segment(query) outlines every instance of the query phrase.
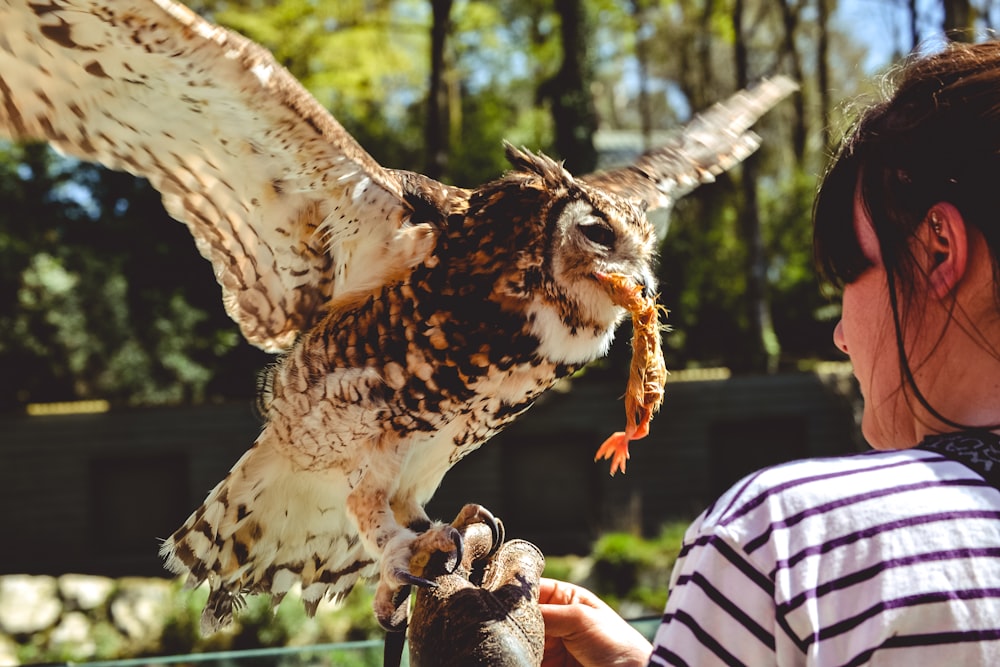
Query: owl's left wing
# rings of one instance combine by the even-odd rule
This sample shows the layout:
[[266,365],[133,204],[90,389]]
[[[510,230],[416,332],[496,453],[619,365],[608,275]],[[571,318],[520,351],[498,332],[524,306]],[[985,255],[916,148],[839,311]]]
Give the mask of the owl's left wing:
[[749,129],[759,118],[781,100],[799,87],[795,82],[785,76],[775,76],[737,93],[696,116],[664,145],[648,151],[628,166],[595,173],[581,178],[587,183],[645,203],[648,211],[670,207],[679,199],[700,185],[714,181],[715,177],[747,158],[759,147],[760,138]]
[[207,22],[172,0],[0,0],[0,135],[19,140],[46,140],[65,153],[148,178],[161,194],[168,213],[188,226],[202,255],[212,262],[227,311],[250,342],[272,352],[287,348],[322,315],[332,298],[382,285],[420,260],[429,251],[432,229],[411,227],[399,175],[378,165],[325,109],[263,48],[241,36]]

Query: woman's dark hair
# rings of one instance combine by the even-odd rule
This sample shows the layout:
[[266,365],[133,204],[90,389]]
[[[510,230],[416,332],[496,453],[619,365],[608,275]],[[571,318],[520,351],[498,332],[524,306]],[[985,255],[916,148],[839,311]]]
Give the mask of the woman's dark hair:
[[994,269],[994,297],[1000,307],[998,261],[1000,254],[1000,41],[975,44],[953,44],[940,53],[910,60],[888,76],[897,83],[891,98],[867,109],[847,134],[821,184],[814,208],[814,254],[823,276],[836,287],[852,283],[870,263],[862,252],[852,224],[856,191],[871,220],[885,266],[904,383],[931,414],[950,426],[969,428],[940,416],[926,401],[915,384],[903,344],[899,301],[910,304],[918,287],[917,266],[910,249],[912,237],[934,204],[945,201],[956,207],[967,225],[979,229],[991,251]]

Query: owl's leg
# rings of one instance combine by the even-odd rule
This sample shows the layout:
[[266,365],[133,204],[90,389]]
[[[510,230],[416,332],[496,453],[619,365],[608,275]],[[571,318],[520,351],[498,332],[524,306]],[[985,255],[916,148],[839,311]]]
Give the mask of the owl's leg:
[[420,576],[431,554],[443,552],[452,569],[462,561],[462,544],[460,532],[448,524],[430,523],[422,509],[414,515],[412,508],[400,514],[400,518],[420,529],[426,527],[421,533],[400,524],[385,491],[386,485],[379,482],[386,471],[381,469],[382,476],[370,469],[348,496],[347,509],[357,523],[361,538],[369,552],[380,558],[380,577],[373,604],[377,620],[388,630],[399,630],[406,621],[409,585],[432,586],[432,582]]
[[418,533],[424,532],[430,528],[432,523],[422,506],[410,497],[397,494],[391,499],[390,504],[394,517],[399,524],[408,528]]

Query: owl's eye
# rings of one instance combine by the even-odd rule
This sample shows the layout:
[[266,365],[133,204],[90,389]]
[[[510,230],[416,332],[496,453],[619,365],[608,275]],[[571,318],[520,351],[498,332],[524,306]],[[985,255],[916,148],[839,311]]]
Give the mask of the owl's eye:
[[585,224],[580,226],[580,231],[587,239],[596,244],[610,249],[614,247],[616,237],[614,231],[606,225],[601,223]]

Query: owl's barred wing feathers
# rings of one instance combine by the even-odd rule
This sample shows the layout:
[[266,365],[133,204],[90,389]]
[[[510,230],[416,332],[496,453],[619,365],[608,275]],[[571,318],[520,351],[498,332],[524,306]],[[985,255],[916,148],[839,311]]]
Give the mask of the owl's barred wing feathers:
[[777,76],[765,79],[698,114],[664,145],[649,151],[628,166],[595,173],[581,178],[587,183],[645,203],[648,210],[670,208],[676,201],[702,184],[708,183],[752,154],[760,146],[760,138],[749,128],[778,102],[799,87],[788,77]]
[[169,214],[187,224],[202,255],[212,262],[228,311],[250,342],[270,351],[284,350],[321,315],[326,303],[344,293],[372,288],[388,281],[423,258],[430,247],[426,230],[406,226],[409,213],[396,173],[381,168],[266,50],[241,36],[211,24],[171,0],[120,3],[85,0],[4,0],[0,7],[0,134],[18,140],[48,140],[62,152],[148,178],[161,195]]

